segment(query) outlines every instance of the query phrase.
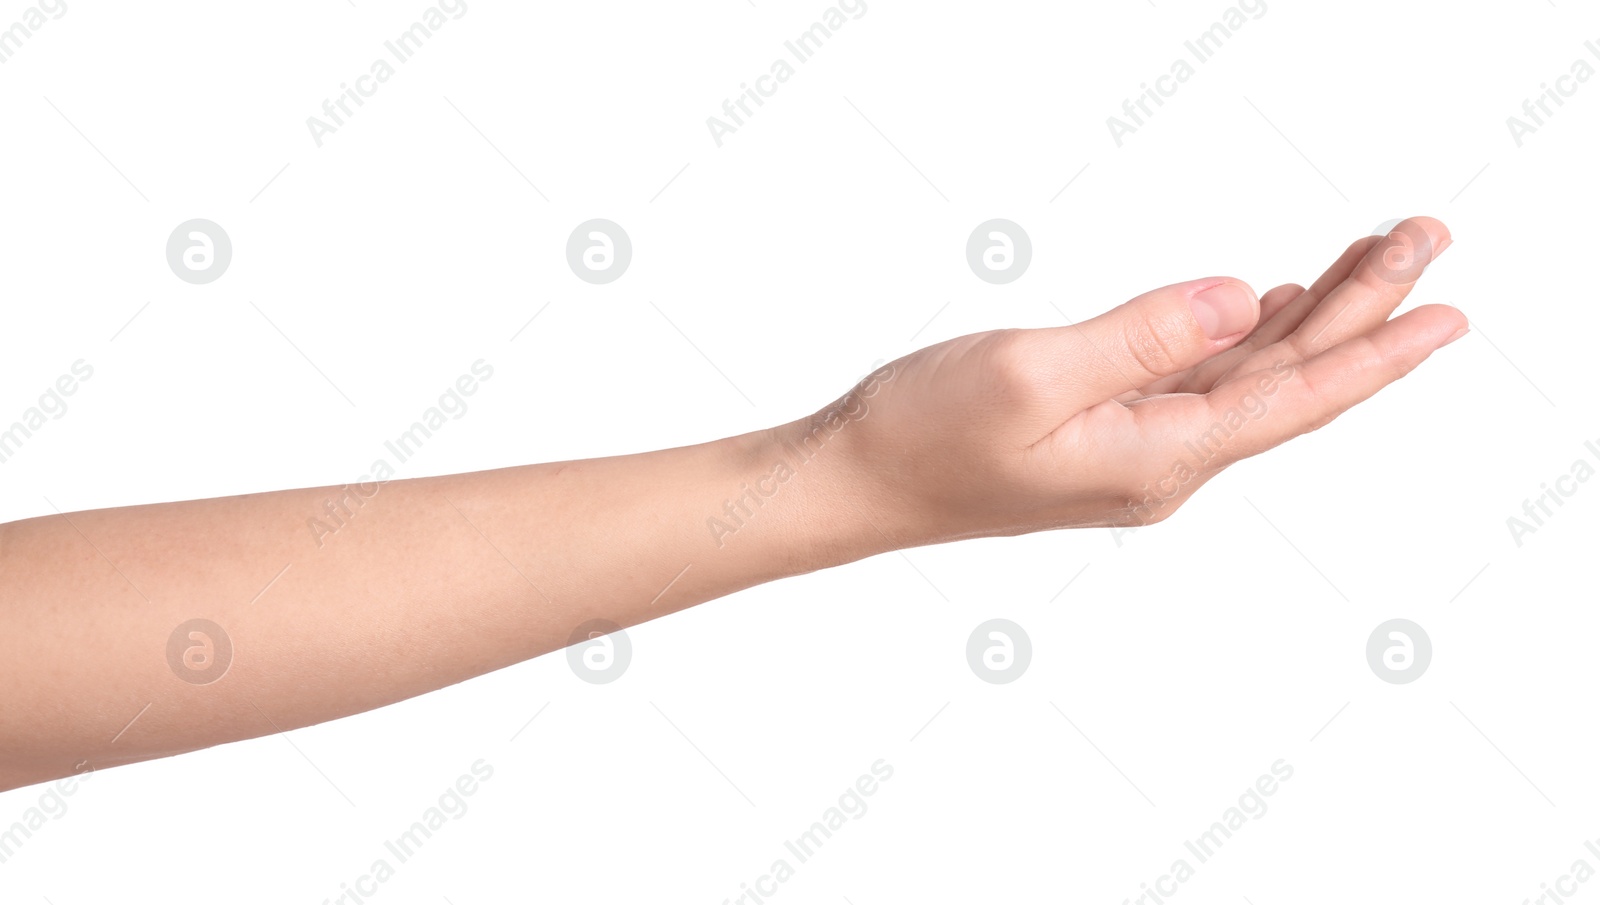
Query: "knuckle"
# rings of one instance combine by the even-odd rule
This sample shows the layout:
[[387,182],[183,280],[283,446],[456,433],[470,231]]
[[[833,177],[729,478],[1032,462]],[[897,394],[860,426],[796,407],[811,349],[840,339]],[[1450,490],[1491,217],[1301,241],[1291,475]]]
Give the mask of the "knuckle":
[[1297,361],[1305,361],[1315,356],[1326,348],[1328,343],[1319,336],[1315,336],[1303,329],[1297,329],[1282,340],[1282,344]]
[[1043,377],[1037,356],[1033,354],[1026,331],[1018,329],[1008,329],[988,334],[984,339],[984,357],[993,379],[1004,396],[1011,398],[1032,396],[1040,388]]
[[1186,338],[1169,325],[1147,321],[1137,321],[1123,329],[1123,341],[1133,361],[1147,373],[1158,375],[1169,374],[1181,369],[1185,356]]

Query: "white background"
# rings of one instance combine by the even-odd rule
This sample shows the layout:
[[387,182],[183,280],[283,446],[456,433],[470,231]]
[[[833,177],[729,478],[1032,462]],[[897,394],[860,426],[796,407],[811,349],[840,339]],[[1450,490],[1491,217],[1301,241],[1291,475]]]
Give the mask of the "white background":
[[[1600,41],[1600,16],[1576,2],[1269,4],[1120,148],[1105,124],[1227,7],[1140,0],[1096,4],[871,2],[719,149],[704,122],[824,12],[824,3],[469,4],[319,149],[304,123],[425,10],[405,3],[117,4],[73,0],[0,67],[3,158],[0,420],[9,423],[78,358],[95,368],[70,406],[0,468],[0,518],[352,481],[476,358],[496,368],[471,407],[401,470],[403,478],[681,445],[784,422],[834,399],[877,360],[973,330],[1077,321],[1154,286],[1225,273],[1267,287],[1312,280],[1355,238],[1401,215],[1438,215],[1457,240],[1410,299],[1460,305],[1476,330],[1328,429],[1229,471],[1167,523],[1120,537],[1091,530],[910,550],[748,591],[631,630],[632,668],[614,685],[580,683],[559,653],[376,712],[290,733],[97,774],[0,867],[0,900],[59,905],[153,897],[318,903],[337,897],[478,758],[494,767],[469,806],[378,890],[377,902],[721,902],[739,895],[878,758],[895,769],[869,805],[774,894],[781,902],[1027,901],[1124,902],[1152,882],[1278,758],[1295,775],[1176,895],[1181,902],[1522,902],[1558,879],[1600,834],[1600,780],[1594,770],[1597,480],[1519,546],[1506,522],[1600,442],[1593,395],[1596,79],[1518,146],[1505,121]],[[580,283],[563,259],[567,234],[594,216],[617,220],[633,238],[632,267],[609,286]],[[1009,286],[979,282],[963,257],[970,230],[994,216],[1022,223],[1035,247],[1031,269]],[[996,616],[1016,620],[1033,639],[1032,668],[1009,686],[978,682],[964,658],[971,629]],[[172,228],[197,216],[221,223],[235,246],[230,270],[204,287],[178,281],[163,255]],[[1368,634],[1393,617],[1415,619],[1433,639],[1433,665],[1411,685],[1381,683],[1364,659]],[[44,785],[0,794],[0,829],[39,802]],[[7,0],[0,29],[27,9]]]

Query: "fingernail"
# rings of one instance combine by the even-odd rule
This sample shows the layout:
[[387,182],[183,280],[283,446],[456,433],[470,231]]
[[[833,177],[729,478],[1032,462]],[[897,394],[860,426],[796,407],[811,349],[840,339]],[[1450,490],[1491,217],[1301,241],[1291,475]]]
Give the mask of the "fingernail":
[[1253,292],[1241,284],[1233,282],[1224,282],[1196,294],[1190,299],[1193,314],[1206,336],[1211,339],[1219,339],[1237,334],[1253,326],[1257,318],[1256,298]]
[[1458,340],[1470,332],[1470,326],[1463,326],[1450,336],[1442,345],[1448,345]]

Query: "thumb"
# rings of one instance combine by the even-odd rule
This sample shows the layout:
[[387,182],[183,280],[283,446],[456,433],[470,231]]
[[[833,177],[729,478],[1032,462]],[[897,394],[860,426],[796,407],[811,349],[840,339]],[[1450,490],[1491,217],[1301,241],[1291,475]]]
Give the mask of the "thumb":
[[1044,356],[1055,363],[1049,369],[1053,396],[1082,405],[1093,404],[1190,368],[1240,341],[1256,324],[1260,313],[1259,300],[1249,285],[1231,278],[1215,277],[1171,285],[1139,296],[1110,311],[1079,324],[1040,331]]

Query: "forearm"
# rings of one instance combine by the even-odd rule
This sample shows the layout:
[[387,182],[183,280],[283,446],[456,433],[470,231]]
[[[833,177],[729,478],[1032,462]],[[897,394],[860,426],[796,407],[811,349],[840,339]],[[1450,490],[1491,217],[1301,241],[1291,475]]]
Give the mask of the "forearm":
[[[326,487],[48,516],[0,526],[0,661],[11,674],[0,722],[0,789],[300,727],[382,706],[564,647],[590,619],[628,626],[769,580],[860,558],[885,545],[848,499],[837,453],[809,446],[793,426],[673,450],[342,488]],[[220,626],[233,650],[210,649],[213,658],[230,660],[221,679],[169,662],[169,640],[179,626],[198,617]]]

